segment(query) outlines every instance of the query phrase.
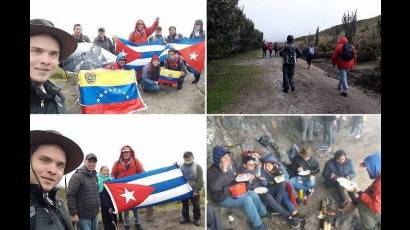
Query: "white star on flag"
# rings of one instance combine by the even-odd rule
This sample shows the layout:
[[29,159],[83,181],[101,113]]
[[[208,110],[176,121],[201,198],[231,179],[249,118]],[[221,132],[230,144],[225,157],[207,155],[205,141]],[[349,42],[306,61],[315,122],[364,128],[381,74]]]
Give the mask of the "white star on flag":
[[123,48],[122,52],[121,52],[117,55],[124,54],[122,55],[127,56],[127,53],[123,51],[125,50]]
[[132,192],[128,191],[125,187],[124,194],[119,195],[125,197],[126,201],[127,204],[130,200],[136,200],[134,196],[133,197],[134,191],[130,191]]
[[197,60],[197,56],[199,56],[194,52],[190,54],[190,60],[195,59],[193,60]]
[[100,94],[100,97],[104,96],[102,95],[104,94]]
[[107,91],[105,89],[104,94],[107,94]]

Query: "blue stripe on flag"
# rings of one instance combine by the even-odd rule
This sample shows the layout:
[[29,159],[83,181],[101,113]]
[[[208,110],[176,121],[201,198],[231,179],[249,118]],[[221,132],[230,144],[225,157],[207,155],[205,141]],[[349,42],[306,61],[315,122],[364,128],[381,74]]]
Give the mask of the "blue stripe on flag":
[[178,78],[172,78],[163,76],[159,76],[159,79],[164,80],[173,81],[174,82],[178,82]]
[[137,44],[134,43],[122,38],[118,38],[124,45],[129,46],[139,46],[156,45],[165,45],[165,43],[163,41],[159,40],[151,42],[148,42]]
[[80,87],[81,104],[86,106],[98,104],[107,104],[112,103],[123,102],[134,99],[139,98],[135,83],[121,86],[92,86]]
[[130,176],[122,178],[112,180],[111,182],[114,183],[125,183],[136,180],[142,178],[158,174],[180,168],[179,167],[176,163],[174,165],[157,169]]
[[187,183],[184,178],[183,176],[179,177],[169,180],[155,184],[151,184],[150,186],[155,188],[153,194],[158,193],[175,188],[176,187],[183,185]]
[[155,206],[159,205],[173,202],[190,198],[191,197],[193,192],[192,191],[187,193],[186,193],[182,195],[175,197],[174,197],[170,199],[155,203],[143,206],[138,206],[135,208],[139,209],[148,207]]

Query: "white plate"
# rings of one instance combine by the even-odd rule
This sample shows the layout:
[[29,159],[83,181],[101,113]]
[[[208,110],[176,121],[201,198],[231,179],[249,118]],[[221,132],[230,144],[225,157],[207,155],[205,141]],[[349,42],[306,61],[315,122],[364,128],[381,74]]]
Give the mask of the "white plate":
[[356,188],[356,184],[353,182],[345,178],[341,177],[337,178],[338,183],[339,181],[340,186],[344,187],[347,191],[352,191],[355,186]]
[[268,189],[265,187],[258,187],[254,189],[254,192],[258,194],[263,194],[268,192]]
[[236,178],[235,180],[238,182],[242,182],[249,181],[249,180],[251,176],[252,175],[248,173],[246,174],[239,174]]
[[284,181],[285,181],[285,179],[284,175],[279,175],[281,176],[276,176],[274,179],[274,180],[276,183],[280,183]]
[[306,171],[302,171],[298,173],[298,175],[303,176],[307,176],[311,174],[311,171],[309,170],[304,170]]

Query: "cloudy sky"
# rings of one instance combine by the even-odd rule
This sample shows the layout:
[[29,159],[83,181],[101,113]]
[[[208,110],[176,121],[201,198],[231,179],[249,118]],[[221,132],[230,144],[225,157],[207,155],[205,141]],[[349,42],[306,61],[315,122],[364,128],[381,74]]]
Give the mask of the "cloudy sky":
[[[186,151],[192,151],[195,157],[195,161],[202,166],[203,170],[206,170],[206,118],[202,115],[30,115],[30,130],[56,130],[70,138],[80,145],[85,154],[92,152],[96,154],[98,158],[97,167],[97,172],[102,165],[108,165],[111,171],[113,164],[119,157],[121,147],[127,144],[131,146],[134,150],[138,159],[143,163],[145,170],[149,170],[171,165],[175,162],[182,163],[183,161],[182,155]],[[60,183],[60,185],[64,185],[64,177]],[[67,183],[71,175],[71,173],[67,178]]]
[[255,27],[263,32],[265,40],[274,41],[285,41],[288,34],[292,34],[296,37],[306,35],[310,32],[311,34],[315,33],[317,25],[322,30],[341,23],[341,19],[344,12],[357,10],[358,19],[364,19],[373,17],[381,14],[381,0],[285,0],[239,0],[239,6],[244,7],[244,11],[247,17],[251,19],[255,23]]
[[47,19],[51,21],[58,27],[72,34],[73,32],[73,25],[78,23],[82,25],[84,34],[90,37],[91,41],[97,36],[99,27],[104,27],[106,30],[106,35],[110,37],[113,35],[128,39],[129,34],[134,30],[135,24],[138,19],[142,19],[147,26],[151,26],[157,16],[161,19],[159,24],[163,30],[163,35],[168,35],[168,27],[172,25],[176,26],[178,32],[188,37],[192,31],[194,23],[196,19],[202,19],[206,29],[206,0],[180,0],[176,1],[160,0],[139,0],[123,0],[119,1],[109,0],[69,0],[30,0],[30,19],[39,18]]

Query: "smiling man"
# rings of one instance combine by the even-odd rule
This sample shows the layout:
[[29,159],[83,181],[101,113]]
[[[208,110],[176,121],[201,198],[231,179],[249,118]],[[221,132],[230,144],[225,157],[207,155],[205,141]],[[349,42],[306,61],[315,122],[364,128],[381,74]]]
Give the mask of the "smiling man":
[[34,130],[30,132],[30,230],[55,229],[73,229],[73,227],[68,212],[61,199],[56,198],[57,189],[56,187],[64,175],[72,171],[81,164],[83,157],[83,153],[80,147],[70,139],[55,131],[50,131]]
[[56,114],[65,113],[64,97],[63,96],[60,89],[48,80],[55,71],[60,61],[72,54],[77,47],[77,42],[72,36],[64,31],[54,27],[53,23],[47,20],[41,19],[34,19],[30,21],[30,113],[43,114]]

